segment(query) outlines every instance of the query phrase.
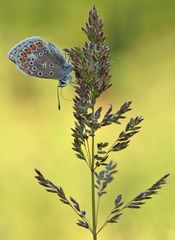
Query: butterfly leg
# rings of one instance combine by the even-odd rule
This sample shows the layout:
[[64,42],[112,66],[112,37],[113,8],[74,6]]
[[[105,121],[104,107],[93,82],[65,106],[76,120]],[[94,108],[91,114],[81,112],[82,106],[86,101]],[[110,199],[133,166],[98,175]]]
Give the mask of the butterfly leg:
[[58,110],[61,110],[60,98],[59,91],[59,83],[57,86],[57,92],[58,106]]

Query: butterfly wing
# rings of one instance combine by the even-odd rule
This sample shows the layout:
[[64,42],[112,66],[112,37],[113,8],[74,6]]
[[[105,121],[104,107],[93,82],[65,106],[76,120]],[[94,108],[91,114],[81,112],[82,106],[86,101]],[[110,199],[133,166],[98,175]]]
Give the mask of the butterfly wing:
[[9,53],[9,59],[16,64],[21,71],[31,76],[36,77],[52,79],[58,80],[64,78],[66,73],[65,68],[66,61],[65,59],[59,50],[54,45],[50,43],[48,44],[38,37],[33,37],[24,40],[13,47]]
[[61,65],[66,65],[66,60],[62,54],[59,50],[54,44],[50,43],[49,42],[48,46],[51,52],[52,51],[53,51],[54,59],[54,60],[60,64]]
[[17,62],[17,58],[19,54],[19,53],[21,50],[22,49],[26,46],[27,46],[29,42],[34,41],[39,39],[39,37],[30,37],[32,38],[28,38],[24,40],[23,40],[12,47],[8,54],[8,58],[13,62],[16,64]]

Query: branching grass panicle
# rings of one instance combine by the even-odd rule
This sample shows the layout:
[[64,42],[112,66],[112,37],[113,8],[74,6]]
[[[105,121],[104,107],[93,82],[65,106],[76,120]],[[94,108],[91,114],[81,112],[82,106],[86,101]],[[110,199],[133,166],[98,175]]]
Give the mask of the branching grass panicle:
[[125,127],[111,143],[107,142],[103,138],[101,142],[96,142],[96,133],[106,126],[113,124],[118,125],[122,123],[122,120],[126,118],[126,114],[131,110],[131,101],[125,103],[120,107],[118,111],[113,111],[112,104],[106,112],[103,111],[103,107],[96,107],[96,103],[100,95],[109,89],[112,85],[110,81],[111,77],[110,69],[111,65],[110,56],[110,51],[109,47],[106,43],[106,37],[103,31],[103,21],[98,15],[96,8],[94,6],[89,12],[88,20],[84,28],[82,29],[86,36],[87,40],[82,47],[76,47],[69,49],[65,49],[69,56],[73,65],[73,69],[75,73],[75,79],[74,88],[75,92],[74,101],[73,112],[75,120],[75,125],[72,129],[73,145],[72,149],[80,160],[86,164],[91,174],[91,200],[92,206],[91,219],[88,219],[86,211],[81,208],[79,203],[72,197],[67,197],[63,189],[57,186],[49,180],[45,178],[39,170],[36,170],[36,177],[38,181],[47,191],[58,195],[60,201],[71,208],[78,215],[77,225],[90,231],[94,240],[97,240],[98,235],[108,224],[117,223],[127,209],[138,209],[156,194],[165,183],[169,174],[167,174],[146,190],[139,194],[133,199],[127,203],[124,202],[122,195],[116,193],[113,209],[111,204],[112,209],[102,225],[98,227],[99,207],[101,203],[101,199],[107,192],[108,185],[113,181],[114,177],[118,170],[116,162],[112,161],[110,157],[111,152],[117,152],[127,148],[131,140],[140,130],[143,117],[139,116],[130,119]]

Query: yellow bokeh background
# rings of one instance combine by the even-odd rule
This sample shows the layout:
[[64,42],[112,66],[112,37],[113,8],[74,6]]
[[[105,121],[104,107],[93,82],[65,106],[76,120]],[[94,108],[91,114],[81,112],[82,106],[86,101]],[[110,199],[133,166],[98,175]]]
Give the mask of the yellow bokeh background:
[[[99,236],[99,240],[113,239],[120,240],[136,239],[149,240],[175,239],[175,178],[174,174],[175,170],[175,59],[175,0],[143,0],[73,1],[67,0],[63,1],[55,0],[46,1],[36,0],[5,0],[0,0],[0,72],[1,76],[0,99],[1,112],[0,123],[1,144],[0,151],[0,239],[5,240],[46,240],[67,239],[76,240],[81,239],[86,240],[93,239],[88,231],[80,228],[75,225],[77,218],[69,207],[64,206],[55,195],[47,193],[39,186],[34,178],[34,168],[38,168],[51,180],[56,184],[63,187],[66,194],[77,199],[83,209],[86,209],[90,218],[91,201],[90,192],[90,178],[88,170],[83,161],[76,159],[74,153],[71,149],[72,145],[71,129],[74,125],[72,110],[72,99],[74,95],[72,85],[63,89],[62,94],[66,100],[61,99],[62,109],[59,113],[57,109],[56,81],[33,78],[27,76],[18,71],[14,64],[7,59],[7,53],[14,44],[30,36],[39,36],[56,44],[60,49],[81,46],[85,39],[81,29],[87,19],[88,10],[95,4],[100,14],[104,19],[107,42],[111,48],[112,72],[112,81],[113,85],[99,100],[98,105],[103,105],[105,111],[111,103],[116,110],[127,100],[133,100],[133,110],[127,117],[143,115],[144,119],[141,132],[133,138],[128,149],[112,155],[112,159],[117,161],[119,170],[114,181],[108,189],[109,194],[104,197],[100,211],[100,224],[113,206],[113,199],[121,192],[126,202],[150,186],[163,175],[169,172],[172,174],[166,186],[140,210],[128,210],[117,225],[111,223]],[[97,136],[97,140],[108,139],[111,143],[128,120],[124,120],[123,125],[106,128]]]

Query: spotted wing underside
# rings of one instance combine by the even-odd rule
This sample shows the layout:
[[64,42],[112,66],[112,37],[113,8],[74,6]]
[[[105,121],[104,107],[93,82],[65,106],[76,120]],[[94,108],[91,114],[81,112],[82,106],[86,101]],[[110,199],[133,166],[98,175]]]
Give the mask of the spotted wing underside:
[[66,63],[65,59],[61,53],[56,47],[56,46],[50,43],[48,44],[38,37],[33,37],[24,40],[19,43],[13,47],[9,53],[9,59],[17,65],[17,66],[22,72],[34,77],[53,79],[57,80],[62,79],[65,74],[65,71],[64,66]]

